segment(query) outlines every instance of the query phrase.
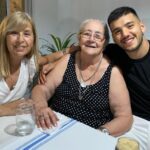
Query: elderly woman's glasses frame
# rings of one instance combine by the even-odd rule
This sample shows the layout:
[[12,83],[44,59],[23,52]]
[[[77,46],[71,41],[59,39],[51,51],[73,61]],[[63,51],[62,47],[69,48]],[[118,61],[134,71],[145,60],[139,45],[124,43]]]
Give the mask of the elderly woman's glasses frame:
[[104,40],[104,35],[102,33],[98,32],[94,32],[86,31],[80,33],[81,37],[89,40],[92,36],[95,41],[100,41],[100,42]]

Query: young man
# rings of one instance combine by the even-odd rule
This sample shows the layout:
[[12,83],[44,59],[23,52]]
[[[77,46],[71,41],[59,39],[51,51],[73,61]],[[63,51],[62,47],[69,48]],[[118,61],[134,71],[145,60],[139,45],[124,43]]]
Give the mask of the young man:
[[148,40],[144,37],[145,27],[143,23],[142,23],[134,9],[129,7],[121,7],[116,9],[111,12],[108,18],[108,22],[115,44],[109,44],[105,52],[117,65],[119,65],[123,72],[124,77],[130,94],[131,100],[132,110],[134,115],[134,122],[133,127],[127,135],[136,138],[140,143],[141,149],[146,150],[150,150],[150,145],[147,144],[150,143],[150,85],[150,45]]

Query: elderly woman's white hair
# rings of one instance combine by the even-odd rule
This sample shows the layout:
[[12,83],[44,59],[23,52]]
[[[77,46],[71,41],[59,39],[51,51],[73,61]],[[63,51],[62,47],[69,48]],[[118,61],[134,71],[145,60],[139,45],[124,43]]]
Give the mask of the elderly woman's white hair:
[[104,33],[105,41],[104,47],[108,44],[110,39],[108,26],[107,25],[105,22],[98,19],[87,19],[85,20],[81,23],[78,34],[79,37],[80,35],[83,31],[86,25],[91,22],[97,22],[103,25],[104,29]]

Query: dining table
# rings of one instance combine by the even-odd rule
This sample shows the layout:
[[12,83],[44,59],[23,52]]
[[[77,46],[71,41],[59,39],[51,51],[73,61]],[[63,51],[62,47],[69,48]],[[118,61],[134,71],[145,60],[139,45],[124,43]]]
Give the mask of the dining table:
[[84,124],[78,121],[59,113],[56,113],[59,119],[57,126],[46,130],[39,128],[35,125],[35,129],[33,131],[30,135],[22,136],[18,135],[16,128],[16,116],[8,116],[0,117],[0,150],[115,150],[116,142],[117,144],[117,139],[98,130]]

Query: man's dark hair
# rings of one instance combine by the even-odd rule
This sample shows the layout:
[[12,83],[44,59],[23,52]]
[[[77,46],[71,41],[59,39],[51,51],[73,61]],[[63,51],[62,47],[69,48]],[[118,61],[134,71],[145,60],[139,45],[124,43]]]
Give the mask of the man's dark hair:
[[117,8],[111,12],[109,16],[108,15],[108,20],[107,20],[109,27],[111,23],[119,18],[124,15],[126,15],[130,13],[134,15],[139,19],[139,18],[136,12],[133,8],[129,7],[125,6],[127,7],[121,7]]

